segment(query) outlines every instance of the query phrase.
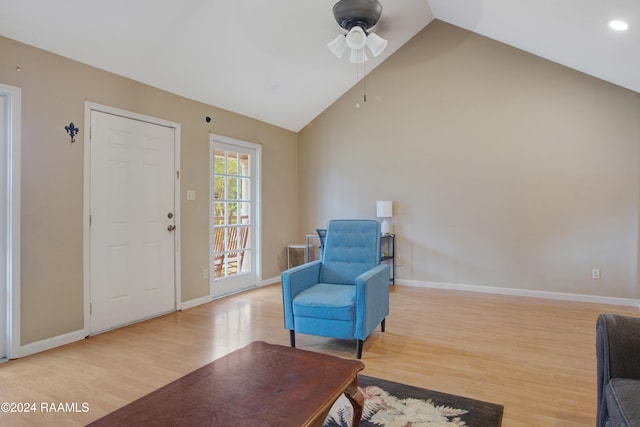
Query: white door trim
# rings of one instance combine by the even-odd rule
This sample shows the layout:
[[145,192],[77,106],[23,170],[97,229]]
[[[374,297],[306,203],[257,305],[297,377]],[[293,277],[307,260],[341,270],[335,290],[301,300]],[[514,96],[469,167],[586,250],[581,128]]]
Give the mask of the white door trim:
[[[262,178],[261,174],[262,164],[262,145],[255,143],[236,139],[216,134],[211,133],[209,138],[210,150],[214,142],[218,142],[247,148],[255,151],[255,186],[255,224],[253,224],[255,237],[255,247],[253,256],[255,257],[255,272],[256,286],[260,285],[262,278],[262,239],[261,226],[262,206],[261,202],[262,196],[261,190],[262,186],[261,184]],[[209,265],[210,279],[210,297],[217,298],[214,292],[213,265]],[[209,247],[209,262],[212,263],[211,250],[213,249]],[[209,175],[213,174],[212,168]],[[213,168],[212,163],[208,167]],[[211,211],[209,217],[211,220]],[[210,193],[209,197],[212,197]],[[211,200],[209,202],[211,206]]]
[[7,244],[2,253],[6,255],[6,270],[7,288],[0,291],[6,292],[6,344],[5,348],[7,358],[16,358],[21,356],[20,344],[21,340],[20,331],[20,202],[20,178],[21,170],[20,166],[21,144],[21,88],[0,84],[0,94],[8,98],[8,121],[9,125],[8,146],[6,151],[7,157],[2,167],[6,172],[6,199],[7,203],[6,224]]
[[[175,128],[174,160],[176,165],[180,165],[180,143],[181,139],[180,124],[132,112],[86,101],[84,120],[85,125],[84,140],[83,202],[83,279],[84,301],[84,330],[87,336],[90,332],[90,280],[91,276],[90,266],[91,262],[90,251],[90,213],[91,185],[90,181],[91,173],[91,148],[90,144],[91,132],[91,112],[95,111],[110,114],[163,126]],[[174,232],[175,244],[174,258],[175,262],[175,282],[176,310],[182,310],[181,294],[180,241],[181,236],[180,217],[180,174],[179,167],[176,167],[175,183],[174,210],[176,228]]]

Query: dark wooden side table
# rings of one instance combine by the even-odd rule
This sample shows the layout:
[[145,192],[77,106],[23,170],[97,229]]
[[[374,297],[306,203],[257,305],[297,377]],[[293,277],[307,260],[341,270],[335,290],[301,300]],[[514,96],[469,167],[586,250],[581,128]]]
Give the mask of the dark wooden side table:
[[395,234],[381,235],[381,262],[386,262],[384,261],[390,260],[390,282],[395,286],[395,271],[396,267],[395,256]]
[[353,427],[358,426],[362,414],[364,398],[357,386],[357,373],[365,367],[360,360],[347,359],[263,342],[253,342],[247,346],[212,362],[141,398],[93,422],[91,426],[234,426],[321,426],[332,406],[343,392],[354,407]]

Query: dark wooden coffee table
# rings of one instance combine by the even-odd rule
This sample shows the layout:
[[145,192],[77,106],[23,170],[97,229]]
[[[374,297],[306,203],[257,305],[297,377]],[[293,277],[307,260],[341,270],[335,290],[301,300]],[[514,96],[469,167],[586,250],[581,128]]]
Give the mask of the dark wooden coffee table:
[[253,343],[212,362],[141,398],[93,422],[90,426],[166,426],[275,426],[279,427],[298,426],[321,426],[333,404],[343,392],[354,407],[353,426],[358,426],[362,412],[364,399],[357,386],[357,373],[365,367],[360,360],[350,360],[289,347],[258,342]]

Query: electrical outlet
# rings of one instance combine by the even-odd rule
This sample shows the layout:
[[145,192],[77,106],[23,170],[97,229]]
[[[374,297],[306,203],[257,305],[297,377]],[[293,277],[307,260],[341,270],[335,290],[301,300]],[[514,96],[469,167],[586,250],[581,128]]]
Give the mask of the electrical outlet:
[[600,279],[600,270],[599,268],[596,268],[592,269],[592,279]]
[[203,272],[203,277],[204,279],[208,279],[209,277],[209,271],[208,269],[204,269]]

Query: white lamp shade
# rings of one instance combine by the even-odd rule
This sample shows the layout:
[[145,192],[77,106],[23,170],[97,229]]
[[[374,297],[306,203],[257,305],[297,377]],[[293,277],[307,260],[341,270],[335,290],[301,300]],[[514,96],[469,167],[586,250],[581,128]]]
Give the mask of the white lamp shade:
[[329,49],[336,57],[341,58],[346,50],[347,48],[346,38],[344,35],[340,35],[327,45]]
[[377,212],[377,217],[384,218],[389,218],[393,216],[393,202],[391,201],[377,201],[377,206],[376,204]]
[[350,61],[352,63],[363,63],[368,60],[366,53],[363,47],[360,49],[355,49],[351,50]]
[[376,57],[382,53],[386,47],[388,43],[388,41],[380,37],[374,33],[370,33],[367,37],[366,46],[371,50],[372,54]]
[[364,47],[367,41],[367,36],[363,29],[359,26],[355,26],[346,34],[346,40],[347,46],[353,50],[365,48]]
[[372,33],[368,35],[360,26],[355,26],[345,35],[341,35],[337,37],[327,45],[329,49],[336,57],[341,58],[348,47],[351,49],[350,62],[355,63],[363,63],[368,60],[364,47],[367,46],[374,56],[380,55],[387,46],[388,42],[377,35]]

